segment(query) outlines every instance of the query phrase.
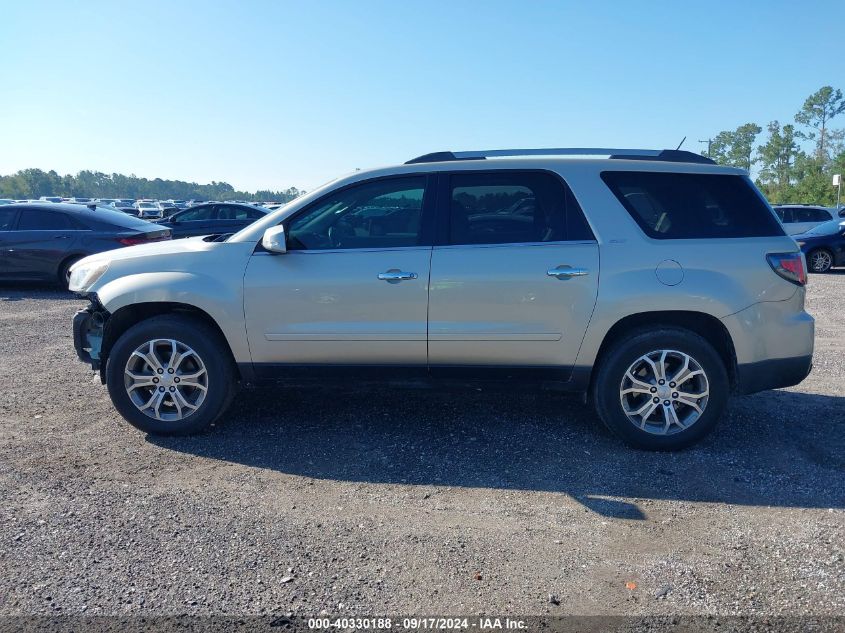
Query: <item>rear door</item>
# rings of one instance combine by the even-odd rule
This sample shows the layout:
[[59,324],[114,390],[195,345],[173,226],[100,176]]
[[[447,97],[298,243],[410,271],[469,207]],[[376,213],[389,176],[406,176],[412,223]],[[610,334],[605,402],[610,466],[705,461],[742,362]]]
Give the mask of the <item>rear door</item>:
[[8,262],[14,276],[23,279],[38,279],[53,280],[58,272],[59,267],[68,255],[74,252],[84,228],[76,222],[67,213],[49,208],[28,206],[21,208],[16,228],[11,234],[7,246]]
[[596,300],[599,270],[598,245],[571,191],[558,175],[542,171],[496,171],[486,172],[463,171],[441,175],[438,214],[438,238],[432,256],[429,302],[429,361],[433,374],[449,366],[512,367],[547,369],[555,378],[566,380],[576,357]]

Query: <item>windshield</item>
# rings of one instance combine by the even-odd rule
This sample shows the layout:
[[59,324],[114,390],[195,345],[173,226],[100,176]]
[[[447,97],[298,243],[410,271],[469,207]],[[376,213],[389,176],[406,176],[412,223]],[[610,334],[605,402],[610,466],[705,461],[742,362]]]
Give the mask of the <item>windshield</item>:
[[832,235],[837,233],[845,227],[845,221],[837,219],[838,220],[832,220],[818,225],[805,233],[808,235]]
[[139,203],[138,204],[138,208],[145,209],[155,209],[157,208],[155,204],[153,203],[145,202],[141,202]]

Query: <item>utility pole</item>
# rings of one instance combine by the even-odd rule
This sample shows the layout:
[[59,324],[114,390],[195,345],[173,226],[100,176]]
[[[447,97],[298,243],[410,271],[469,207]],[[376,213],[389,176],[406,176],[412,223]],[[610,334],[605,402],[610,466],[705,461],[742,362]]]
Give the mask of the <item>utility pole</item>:
[[712,141],[714,140],[711,138],[709,138],[705,140],[700,140],[697,142],[702,143],[707,143],[707,156],[708,158],[712,158],[711,153]]

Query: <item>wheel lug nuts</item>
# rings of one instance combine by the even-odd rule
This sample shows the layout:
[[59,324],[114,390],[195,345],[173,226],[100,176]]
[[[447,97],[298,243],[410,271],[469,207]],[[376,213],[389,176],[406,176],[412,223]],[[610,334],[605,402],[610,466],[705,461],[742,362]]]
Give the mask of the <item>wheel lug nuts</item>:
[[169,389],[170,392],[175,392],[175,387],[171,386]]
[[673,388],[676,386],[676,383],[674,382],[670,382],[669,385],[672,389]]
[[663,404],[668,407],[670,405],[670,401],[669,400],[665,400]]
[[161,368],[160,367],[157,371],[158,374],[163,374],[164,372],[165,371]]
[[665,380],[661,379],[658,382],[659,385],[663,385],[665,384]]
[[152,379],[153,383],[157,383],[159,382],[159,378],[155,377]]
[[172,368],[170,368],[167,370],[169,374],[173,374],[174,373],[174,369]]
[[653,398],[653,402],[656,403],[660,402],[658,397],[654,397],[656,398]]
[[175,383],[179,383],[180,382],[180,378],[179,377],[175,377],[174,380]]
[[680,395],[676,392],[675,391],[672,395],[673,398],[677,399],[679,396]]
[[651,393],[656,393],[657,390],[656,387],[651,387],[650,390]]
[[160,386],[159,389],[160,392],[164,392],[165,390],[166,389],[162,386]]

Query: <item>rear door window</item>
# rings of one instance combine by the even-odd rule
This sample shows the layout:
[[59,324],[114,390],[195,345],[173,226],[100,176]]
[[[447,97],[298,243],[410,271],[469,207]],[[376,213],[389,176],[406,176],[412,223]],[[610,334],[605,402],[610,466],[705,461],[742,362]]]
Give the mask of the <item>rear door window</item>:
[[794,218],[793,222],[823,222],[828,221],[832,218],[827,212],[821,209],[809,207],[795,207],[793,210]]
[[566,185],[558,178],[548,173],[536,172],[499,171],[495,172],[469,172],[455,173],[450,176],[449,213],[449,244],[458,245],[555,242],[594,239],[577,202]]
[[782,236],[784,231],[761,197],[744,177],[718,174],[694,174],[663,172],[615,172],[602,172],[600,176],[647,236],[656,239],[736,238]]

